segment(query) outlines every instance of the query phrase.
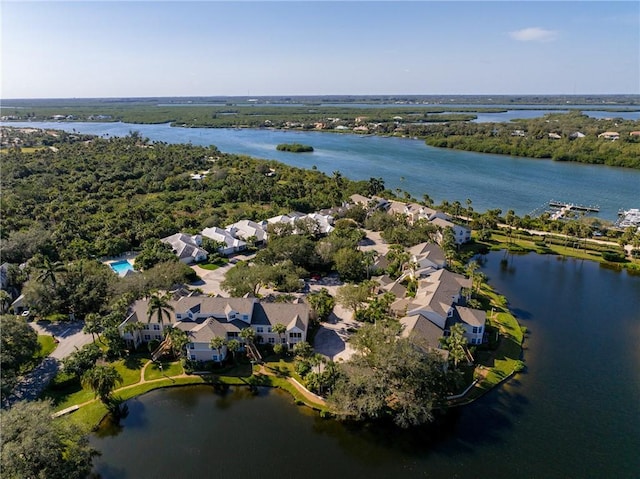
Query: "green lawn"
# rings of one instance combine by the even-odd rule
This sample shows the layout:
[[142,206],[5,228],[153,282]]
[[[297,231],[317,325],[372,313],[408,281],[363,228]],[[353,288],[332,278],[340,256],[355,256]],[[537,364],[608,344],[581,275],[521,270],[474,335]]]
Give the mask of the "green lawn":
[[48,356],[54,351],[57,345],[53,336],[49,335],[38,335],[38,342],[40,345],[40,351],[36,353],[33,357],[41,360]]
[[147,366],[144,377],[147,381],[155,379],[159,379],[163,377],[170,376],[168,377],[181,375],[184,371],[180,361],[175,361],[173,362],[162,362],[162,370],[159,369],[159,365],[155,362]]
[[211,262],[199,263],[196,265],[206,270],[213,270],[217,269],[222,266],[226,265],[229,262],[227,258],[221,258]]
[[135,358],[129,358],[120,360],[110,364],[114,366],[123,379],[123,383],[118,387],[122,387],[134,384],[140,382],[141,369],[148,361],[147,359]]

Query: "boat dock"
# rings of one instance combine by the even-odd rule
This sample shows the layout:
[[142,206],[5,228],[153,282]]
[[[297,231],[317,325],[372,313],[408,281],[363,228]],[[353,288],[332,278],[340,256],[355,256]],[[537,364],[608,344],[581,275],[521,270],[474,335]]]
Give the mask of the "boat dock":
[[587,212],[598,213],[601,209],[597,206],[590,206],[578,205],[571,203],[567,203],[553,200],[549,201],[549,206],[555,208],[578,211],[583,211]]
[[620,211],[618,221],[616,222],[616,226],[622,228],[626,228],[630,226],[636,226],[640,229],[640,209],[632,208],[632,209]]

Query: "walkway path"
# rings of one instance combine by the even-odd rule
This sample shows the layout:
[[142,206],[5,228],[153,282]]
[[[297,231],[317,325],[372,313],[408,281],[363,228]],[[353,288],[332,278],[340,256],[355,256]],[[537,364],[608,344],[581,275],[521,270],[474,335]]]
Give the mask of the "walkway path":
[[[309,401],[316,404],[325,405],[325,400],[321,397],[313,393],[307,389],[297,381],[293,378],[289,377],[285,377],[286,381],[293,385],[296,389],[298,391]],[[275,376],[277,375],[263,365],[261,365],[259,371],[262,374],[269,376]]]

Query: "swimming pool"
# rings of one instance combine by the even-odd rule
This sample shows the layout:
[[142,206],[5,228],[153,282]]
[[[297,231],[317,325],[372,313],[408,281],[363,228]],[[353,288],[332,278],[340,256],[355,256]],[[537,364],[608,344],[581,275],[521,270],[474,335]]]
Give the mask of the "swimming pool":
[[134,269],[132,264],[129,261],[125,260],[121,260],[109,264],[109,265],[114,272],[115,272],[120,276],[124,276],[127,272]]

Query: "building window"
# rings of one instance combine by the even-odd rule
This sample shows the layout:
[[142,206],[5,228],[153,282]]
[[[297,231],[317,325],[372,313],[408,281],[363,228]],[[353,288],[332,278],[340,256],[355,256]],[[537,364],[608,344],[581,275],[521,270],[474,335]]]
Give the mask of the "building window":
[[302,336],[302,334],[298,332],[291,332],[290,334],[289,332],[289,337],[293,339],[294,338],[298,338],[299,340]]
[[281,343],[284,344],[286,343],[286,338],[283,337],[281,340]]
[[145,324],[144,326],[143,324],[143,328],[144,330],[148,330],[149,329],[149,325]]
[[218,356],[216,355],[212,355],[212,360],[214,361],[218,361]]
[[263,333],[264,328],[260,326],[255,329],[257,329],[257,333]]
[[269,344],[275,344],[275,338],[271,337],[269,339],[268,337]]
[[237,339],[239,337],[238,332],[228,332],[227,335],[228,339]]
[[192,355],[191,354],[190,359],[194,361],[196,360],[196,356],[195,355]]
[[190,349],[194,349],[195,347],[194,343],[189,343],[189,347]]
[[156,334],[155,336],[154,334],[154,338],[158,340],[160,340],[162,338],[161,335]]
[[270,327],[271,326],[267,327],[267,332],[270,333],[272,332],[272,328]]
[[158,330],[160,330],[160,325],[158,324],[154,324],[153,327],[153,329],[157,331]]
[[475,335],[476,334],[480,331],[478,331],[478,327],[473,327],[472,331]]
[[149,341],[151,339],[150,335],[146,334],[144,336],[145,341]]
[[243,320],[247,321],[249,318],[247,314],[243,314],[242,317]]

